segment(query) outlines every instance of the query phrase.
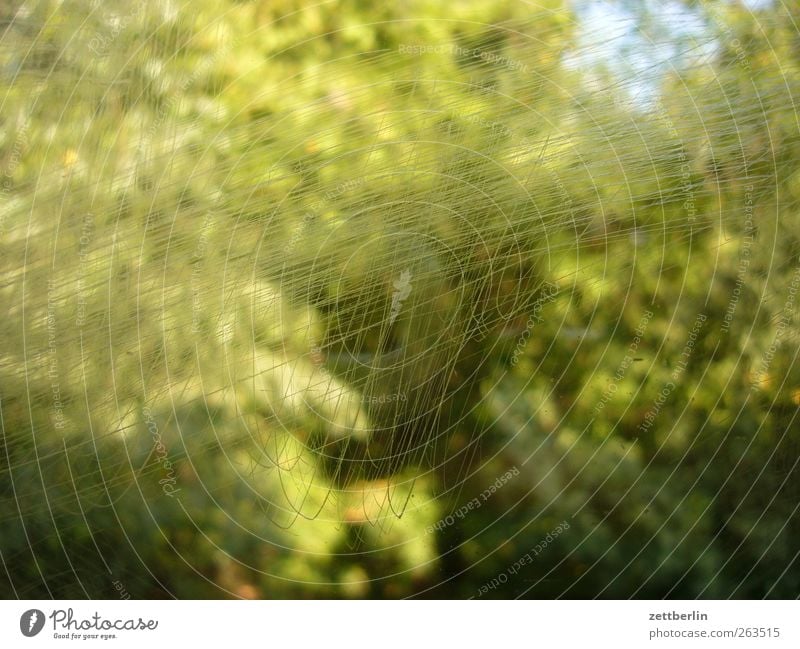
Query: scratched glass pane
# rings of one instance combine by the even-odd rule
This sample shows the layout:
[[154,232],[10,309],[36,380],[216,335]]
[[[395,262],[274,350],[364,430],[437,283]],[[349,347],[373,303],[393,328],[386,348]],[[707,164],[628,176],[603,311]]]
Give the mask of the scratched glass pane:
[[777,2],[617,2],[305,3],[298,0],[102,2],[7,2],[0,10],[0,287],[6,316],[1,321],[0,595],[25,598],[330,598],[796,597],[800,583],[796,538],[800,530],[798,310],[800,273],[797,8]]

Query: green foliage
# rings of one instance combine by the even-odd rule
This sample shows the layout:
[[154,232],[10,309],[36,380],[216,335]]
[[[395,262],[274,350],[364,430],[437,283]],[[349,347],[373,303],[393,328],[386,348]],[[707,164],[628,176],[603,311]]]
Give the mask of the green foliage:
[[[0,324],[0,407],[5,461],[0,469],[0,593],[25,597],[116,597],[115,579],[134,597],[472,597],[536,546],[541,552],[487,597],[788,597],[800,587],[796,558],[800,383],[797,361],[798,207],[797,37],[790,9],[769,7],[752,14],[737,4],[691,3],[705,26],[701,35],[674,35],[685,56],[666,74],[571,64],[588,56],[575,14],[559,2],[366,3],[232,2],[87,3],[79,8],[45,0],[4,11],[0,58],[2,204],[0,286],[9,314]],[[513,467],[520,474],[484,500],[486,489]],[[462,518],[446,518],[475,498],[481,504]]]

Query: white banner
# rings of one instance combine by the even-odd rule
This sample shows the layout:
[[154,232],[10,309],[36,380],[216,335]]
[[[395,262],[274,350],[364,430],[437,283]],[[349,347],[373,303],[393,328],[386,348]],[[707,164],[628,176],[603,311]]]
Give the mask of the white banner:
[[0,647],[88,646],[135,647],[185,647],[192,642],[202,642],[203,647],[251,645],[330,649],[375,646],[385,649],[444,647],[498,647],[498,643],[515,642],[515,646],[532,647],[544,644],[596,647],[691,646],[736,647],[800,647],[798,624],[800,605],[797,601],[432,601],[383,602],[379,601],[75,601],[0,601]]

